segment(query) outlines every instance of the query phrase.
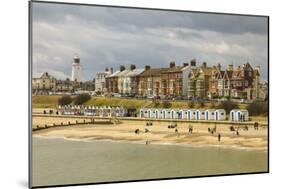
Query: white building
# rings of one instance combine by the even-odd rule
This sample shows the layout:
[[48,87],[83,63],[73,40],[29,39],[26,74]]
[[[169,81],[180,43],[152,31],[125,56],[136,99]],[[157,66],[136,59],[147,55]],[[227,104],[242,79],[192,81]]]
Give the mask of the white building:
[[205,110],[205,120],[215,120],[215,110],[213,109],[207,109],[209,110]]
[[244,109],[234,109],[230,111],[230,121],[248,121],[249,119],[249,115],[248,110]]
[[71,80],[74,81],[79,81],[77,82],[81,81],[81,71],[80,58],[76,55],[75,57],[74,55],[72,66],[72,75]]
[[215,120],[225,120],[226,118],[226,111],[223,109],[217,109],[215,112]]
[[112,74],[113,70],[111,67],[110,71],[107,67],[104,72],[100,72],[96,73],[95,82],[95,92],[99,92],[103,93],[106,92],[107,88],[106,87],[106,77],[107,77]]

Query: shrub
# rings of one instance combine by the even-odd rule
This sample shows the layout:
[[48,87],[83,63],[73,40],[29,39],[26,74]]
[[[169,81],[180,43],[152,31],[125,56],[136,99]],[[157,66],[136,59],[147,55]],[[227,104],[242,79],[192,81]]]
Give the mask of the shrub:
[[233,109],[237,109],[238,107],[237,103],[230,101],[232,100],[229,100],[221,102],[217,108],[219,109],[223,109],[227,112],[229,112]]
[[163,100],[162,102],[163,108],[170,108],[171,106],[171,104],[169,100]]
[[85,93],[86,94],[81,94],[75,97],[74,100],[74,104],[77,105],[81,105],[85,103],[86,102],[91,99],[91,96],[89,94]]
[[73,100],[71,97],[72,96],[67,95],[60,97],[58,100],[58,104],[62,106],[70,104]]
[[246,109],[248,110],[250,115],[267,115],[268,111],[268,103],[266,102],[255,101],[252,103],[247,105]]
[[199,103],[199,107],[202,108],[205,106],[205,102],[202,100],[197,103]]
[[194,101],[189,101],[188,104],[189,109],[190,108],[194,108],[195,104],[194,105]]

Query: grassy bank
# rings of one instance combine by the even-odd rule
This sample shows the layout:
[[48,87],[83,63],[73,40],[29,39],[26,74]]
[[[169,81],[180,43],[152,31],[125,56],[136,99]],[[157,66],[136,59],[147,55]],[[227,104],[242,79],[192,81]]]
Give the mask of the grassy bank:
[[[119,98],[97,97],[92,97],[90,100],[85,103],[85,105],[100,106],[122,106],[126,108],[136,108],[136,109],[144,107],[151,108],[164,108],[162,101],[154,102],[152,100],[146,99],[131,99]],[[62,96],[60,96],[39,95],[41,96],[33,96],[32,99],[32,107],[35,108],[56,108],[58,105],[58,99]],[[190,108],[188,102],[183,100],[178,100],[180,101],[170,101],[170,107],[168,108]],[[209,102],[205,102],[203,106],[198,103],[195,103],[193,108],[213,108],[212,106],[214,105]],[[239,108],[244,108],[247,106],[244,104],[239,104]],[[216,107],[219,103],[215,104]]]

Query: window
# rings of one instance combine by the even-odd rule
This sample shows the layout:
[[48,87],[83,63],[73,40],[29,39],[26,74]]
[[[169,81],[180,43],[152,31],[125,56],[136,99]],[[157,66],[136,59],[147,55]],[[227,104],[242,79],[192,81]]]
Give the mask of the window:
[[249,77],[253,76],[252,75],[252,72],[250,70],[249,72]]
[[221,113],[221,115],[224,115],[224,113]]

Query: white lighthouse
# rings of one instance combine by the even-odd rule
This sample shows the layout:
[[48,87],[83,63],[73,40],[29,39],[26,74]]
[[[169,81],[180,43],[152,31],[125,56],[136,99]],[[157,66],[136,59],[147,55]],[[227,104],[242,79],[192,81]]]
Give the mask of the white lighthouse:
[[79,81],[77,82],[81,81],[81,70],[80,59],[76,54],[73,59],[72,68],[72,75],[71,80],[74,81]]

